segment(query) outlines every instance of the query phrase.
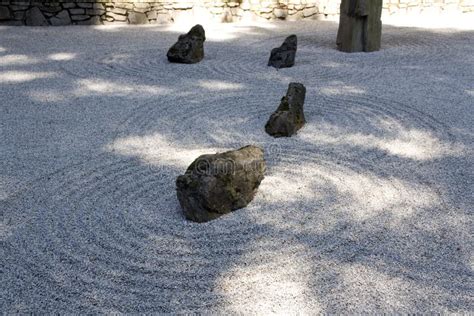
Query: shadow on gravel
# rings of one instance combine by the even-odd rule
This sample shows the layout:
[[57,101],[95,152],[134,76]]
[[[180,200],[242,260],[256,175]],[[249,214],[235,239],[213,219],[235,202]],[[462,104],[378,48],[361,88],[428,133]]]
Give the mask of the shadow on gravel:
[[[165,58],[166,49],[176,40],[177,33],[163,31],[166,27],[122,28],[116,32],[83,27],[0,29],[0,120],[2,132],[0,163],[0,196],[3,281],[0,310],[8,312],[150,313],[225,312],[243,313],[298,312],[358,313],[363,312],[468,312],[472,309],[469,282],[473,274],[468,260],[472,250],[469,233],[472,198],[472,115],[466,112],[473,98],[465,92],[472,90],[471,32],[439,33],[420,29],[385,27],[383,51],[377,53],[348,55],[332,49],[337,25],[319,22],[312,30],[294,26],[255,29],[250,36],[240,31],[230,40],[206,41],[206,59],[198,65],[170,65]],[[251,143],[265,147],[268,171],[254,201],[246,208],[205,224],[185,222],[175,196],[174,181],[199,154],[239,147]],[[264,133],[264,125],[291,81],[303,82],[308,89],[305,110],[308,123],[295,138],[275,140]],[[291,32],[301,33],[296,67],[278,71],[266,67],[267,54]]]

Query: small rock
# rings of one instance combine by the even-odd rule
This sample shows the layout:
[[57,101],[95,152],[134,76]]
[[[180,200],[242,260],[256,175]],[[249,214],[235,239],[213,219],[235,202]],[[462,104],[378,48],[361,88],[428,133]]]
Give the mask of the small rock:
[[205,32],[203,27],[198,24],[193,27],[187,34],[180,35],[177,42],[170,48],[167,54],[167,57],[170,62],[181,63],[185,63],[190,64],[200,62],[204,57],[204,50]]
[[304,111],[303,109],[306,91],[306,89],[304,85],[300,83],[290,83],[288,89],[286,96],[283,97],[279,106],[275,112],[270,117],[264,128],[268,134],[275,137],[288,137],[294,135],[305,123]]
[[278,69],[279,68],[292,67],[295,62],[295,57],[297,49],[297,35],[292,35],[287,37],[281,46],[277,48],[272,49],[270,58],[267,66],[272,66]]
[[134,12],[130,12],[128,15],[129,23],[132,24],[149,24],[148,18],[147,17],[145,13]]
[[247,146],[236,150],[222,153],[205,155],[200,156],[189,166],[184,175],[179,176],[176,181],[177,191],[177,197],[187,219],[197,222],[206,222],[246,206],[252,201],[263,178],[266,167],[263,150],[255,146]]
[[27,26],[45,26],[49,25],[48,22],[45,17],[41,11],[38,7],[32,7],[32,8],[26,11],[26,19],[25,21]]

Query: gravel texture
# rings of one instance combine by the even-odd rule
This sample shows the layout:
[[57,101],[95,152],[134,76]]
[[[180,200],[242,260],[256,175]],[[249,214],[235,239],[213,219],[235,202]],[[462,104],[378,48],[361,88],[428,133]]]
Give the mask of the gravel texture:
[[[335,51],[337,23],[315,21],[248,26],[240,24],[207,26],[206,57],[199,65],[168,64],[166,52],[180,34],[175,26],[121,27],[0,28],[0,241],[0,310],[4,313],[63,313],[160,312],[275,313],[473,312],[472,228],[473,174],[474,32],[470,30],[384,26],[381,52],[349,54]],[[247,207],[205,224],[190,223],[183,218],[176,196],[175,180],[198,155],[238,148],[251,143],[265,148],[268,171],[253,202]],[[307,123],[293,138],[275,139],[265,133],[264,125],[286,91],[289,82],[302,82],[307,88],[305,111]],[[291,34],[298,34],[298,49],[295,67],[278,71],[266,65],[271,50]]]

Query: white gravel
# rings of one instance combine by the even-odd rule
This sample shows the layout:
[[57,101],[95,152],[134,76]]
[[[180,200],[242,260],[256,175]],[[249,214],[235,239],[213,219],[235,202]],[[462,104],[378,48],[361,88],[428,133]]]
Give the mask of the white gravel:
[[[474,30],[432,29],[384,26],[382,51],[368,54],[347,54],[334,50],[337,23],[316,21],[248,26],[238,24],[207,26],[206,59],[197,65],[168,64],[165,54],[178,35],[176,26],[122,27],[0,28],[0,199],[1,277],[0,310],[4,313],[61,313],[161,312],[276,313],[473,312],[473,241],[472,234],[473,176]],[[174,180],[198,154],[237,148],[250,143],[265,147],[268,171],[256,197],[248,207],[206,224],[189,223],[183,219],[175,193]],[[306,114],[307,124],[295,138],[273,139],[264,133],[264,124],[293,80],[307,85]],[[266,66],[270,50],[294,32],[300,38],[296,66],[278,71]]]

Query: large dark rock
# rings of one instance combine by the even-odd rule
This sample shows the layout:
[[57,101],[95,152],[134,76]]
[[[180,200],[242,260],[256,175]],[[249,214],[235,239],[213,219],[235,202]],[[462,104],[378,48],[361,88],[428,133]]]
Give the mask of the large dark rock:
[[200,62],[204,57],[204,49],[205,33],[204,28],[200,25],[196,25],[186,34],[180,35],[177,42],[170,48],[167,54],[167,57],[170,62],[190,64]]
[[382,21],[381,23],[382,4],[383,0],[342,0],[340,7],[340,20],[337,38],[337,46],[339,50],[346,52],[370,52],[380,50],[381,44]]
[[300,83],[290,83],[287,92],[286,96],[283,97],[279,106],[275,112],[270,117],[264,128],[268,134],[275,137],[288,137],[294,135],[305,123],[304,108],[303,110],[304,105],[306,90],[305,86]]
[[45,17],[39,8],[35,6],[26,11],[26,19],[25,21],[27,26],[45,26],[49,25],[49,24]]
[[287,37],[281,46],[277,48],[272,49],[270,58],[269,59],[268,66],[272,66],[278,69],[280,68],[291,67],[294,65],[297,48],[297,35],[292,35]]
[[199,157],[189,166],[184,175],[179,176],[176,182],[178,199],[187,219],[197,222],[206,222],[248,205],[252,200],[263,178],[266,167],[263,150],[255,146],[247,146],[237,150],[214,154],[203,155]]

